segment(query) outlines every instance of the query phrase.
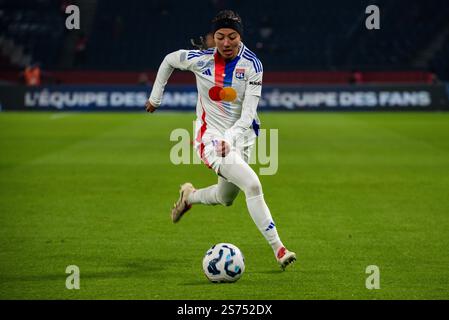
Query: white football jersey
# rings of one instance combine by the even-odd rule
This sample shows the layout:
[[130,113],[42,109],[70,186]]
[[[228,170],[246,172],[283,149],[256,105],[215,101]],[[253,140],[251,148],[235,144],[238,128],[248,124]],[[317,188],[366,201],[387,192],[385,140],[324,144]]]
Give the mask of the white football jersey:
[[[218,52],[216,48],[205,50],[180,50],[167,55],[159,68],[149,99],[153,106],[157,107],[161,106],[164,89],[173,69],[187,70],[195,73],[198,93],[198,99],[196,107],[197,121],[201,123],[202,127],[214,129],[230,139],[235,139],[249,129],[254,130],[257,136],[260,124],[256,111],[262,87],[263,66],[254,53],[241,42],[238,55],[232,61],[225,61]],[[214,86],[223,87],[232,87],[237,94],[235,100],[229,102],[212,100],[208,92]]]

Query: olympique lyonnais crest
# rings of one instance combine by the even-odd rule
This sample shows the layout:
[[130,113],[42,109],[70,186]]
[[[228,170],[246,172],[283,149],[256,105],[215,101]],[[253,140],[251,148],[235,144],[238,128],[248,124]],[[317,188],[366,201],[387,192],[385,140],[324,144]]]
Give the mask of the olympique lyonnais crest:
[[235,72],[235,76],[236,78],[241,80],[244,79],[245,71],[245,69],[241,68],[236,68]]

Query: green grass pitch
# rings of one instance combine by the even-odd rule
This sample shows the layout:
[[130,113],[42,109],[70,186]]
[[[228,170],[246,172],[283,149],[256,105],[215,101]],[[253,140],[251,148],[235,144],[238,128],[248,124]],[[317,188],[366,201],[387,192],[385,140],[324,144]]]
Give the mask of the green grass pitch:
[[[247,213],[244,197],[241,193],[231,207],[195,206],[178,225],[172,224],[168,213],[177,196],[179,184],[189,180],[197,187],[207,186],[216,182],[215,174],[203,165],[173,165],[169,160],[169,152],[174,143],[168,139],[173,128],[186,128],[191,132],[193,113],[0,113],[0,299],[449,299],[449,113],[260,113],[263,128],[279,128],[279,169],[275,176],[260,176],[266,198],[284,243],[298,254],[298,261],[285,272],[281,272],[269,247]],[[240,247],[246,258],[246,273],[235,284],[212,284],[203,276],[201,264],[203,255],[211,245],[219,242],[230,242]],[[80,290],[66,290],[66,268],[69,264],[80,267]],[[368,290],[365,286],[368,265],[377,265],[380,271],[380,289]]]

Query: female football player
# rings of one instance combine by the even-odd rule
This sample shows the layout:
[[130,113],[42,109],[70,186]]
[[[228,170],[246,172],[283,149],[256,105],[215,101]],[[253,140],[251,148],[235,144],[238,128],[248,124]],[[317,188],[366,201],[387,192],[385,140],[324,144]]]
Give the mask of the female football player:
[[239,15],[228,9],[218,13],[212,21],[212,32],[216,47],[205,50],[180,50],[167,55],[160,66],[146,108],[147,112],[153,112],[160,106],[165,86],[174,69],[188,70],[194,73],[196,77],[198,96],[196,109],[197,115],[194,145],[196,152],[204,163],[216,172],[218,179],[218,184],[196,190],[191,183],[184,183],[180,189],[180,195],[171,212],[172,221],[176,223],[194,204],[221,205],[230,206],[241,189],[244,192],[249,213],[260,231],[271,246],[276,258],[282,269],[296,260],[296,254],[286,249],[280,239],[269,209],[264,199],[262,188],[259,178],[248,164],[250,153],[259,131],[259,121],[256,111],[261,93],[263,69],[260,60],[242,43],[243,25]]

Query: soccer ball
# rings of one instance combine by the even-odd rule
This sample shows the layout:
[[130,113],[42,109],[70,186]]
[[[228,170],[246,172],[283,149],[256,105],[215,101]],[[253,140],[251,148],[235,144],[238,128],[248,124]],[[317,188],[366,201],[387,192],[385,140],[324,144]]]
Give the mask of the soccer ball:
[[215,283],[224,282],[234,282],[241,278],[245,270],[244,257],[239,248],[234,245],[227,243],[220,243],[211,247],[206,253],[203,259],[203,270],[206,276],[210,281]]

